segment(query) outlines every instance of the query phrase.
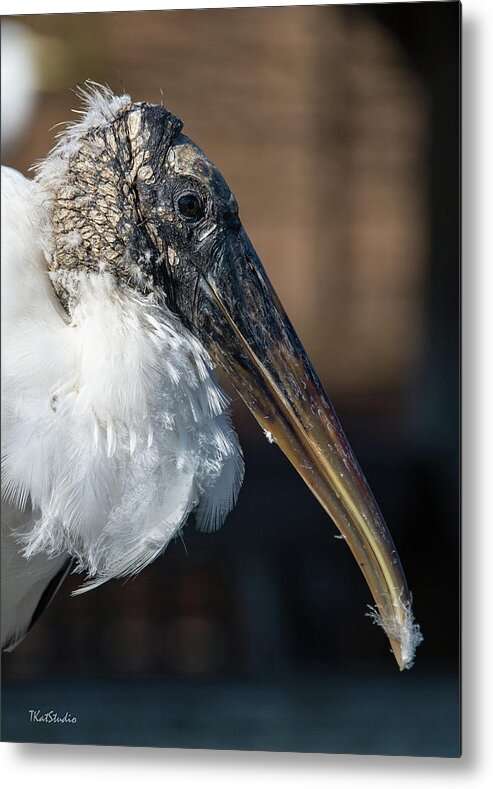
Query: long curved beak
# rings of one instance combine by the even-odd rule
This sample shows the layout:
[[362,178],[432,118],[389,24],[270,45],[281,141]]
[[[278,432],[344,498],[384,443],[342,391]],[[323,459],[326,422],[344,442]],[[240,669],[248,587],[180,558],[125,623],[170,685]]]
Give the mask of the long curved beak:
[[228,373],[235,387],[269,438],[277,443],[338,527],[352,552],[370,588],[375,604],[373,618],[384,628],[400,670],[412,667],[415,650],[421,639],[419,628],[414,624],[409,591],[396,549],[375,500],[345,436],[334,409],[317,376],[245,232],[241,230],[238,238],[224,254],[222,262],[206,275],[202,284],[203,294],[200,334],[214,358]]

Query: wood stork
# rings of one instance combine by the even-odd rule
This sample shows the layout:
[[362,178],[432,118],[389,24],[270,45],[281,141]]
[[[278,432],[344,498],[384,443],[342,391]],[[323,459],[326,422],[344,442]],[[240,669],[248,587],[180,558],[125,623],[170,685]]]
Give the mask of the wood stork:
[[182,122],[165,109],[93,85],[82,91],[85,104],[80,120],[63,131],[57,144],[31,181],[9,168],[2,171],[3,414],[2,643],[9,650],[23,637],[58,588],[70,567],[86,574],[85,590],[112,578],[135,574],[157,557],[194,511],[199,529],[216,530],[235,503],[243,476],[242,452],[229,418],[227,399],[216,382],[213,365],[220,364],[268,436],[279,445],[340,530],[362,570],[375,600],[374,617],[386,632],[400,669],[411,667],[421,635],[413,619],[408,588],[393,542],[330,402],[240,222],[237,203],[220,173],[193,141],[182,134]]

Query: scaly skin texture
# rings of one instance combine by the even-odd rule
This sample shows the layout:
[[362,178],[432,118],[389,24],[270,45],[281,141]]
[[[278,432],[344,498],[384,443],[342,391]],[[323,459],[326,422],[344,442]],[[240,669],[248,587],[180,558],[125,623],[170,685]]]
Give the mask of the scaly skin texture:
[[120,284],[129,283],[143,292],[149,292],[157,265],[156,237],[150,222],[144,222],[140,211],[138,187],[154,184],[159,174],[166,170],[165,158],[171,144],[181,129],[182,123],[164,108],[145,104],[132,104],[105,125],[89,129],[74,145],[55,148],[52,157],[59,157],[65,165],[64,176],[51,194],[52,249],[48,264],[55,289],[63,305],[68,309],[77,299],[77,274],[109,270]]

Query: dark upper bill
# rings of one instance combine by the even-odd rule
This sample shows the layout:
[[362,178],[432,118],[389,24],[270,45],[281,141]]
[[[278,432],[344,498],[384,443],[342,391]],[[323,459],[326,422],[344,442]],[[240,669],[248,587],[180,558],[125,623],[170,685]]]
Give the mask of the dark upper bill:
[[415,650],[421,639],[419,628],[414,624],[408,587],[394,544],[373,496],[342,429],[334,409],[277,297],[245,232],[241,230],[226,245],[221,262],[202,277],[200,335],[213,356],[228,373],[234,385],[264,430],[275,440],[336,524],[351,550],[367,582],[375,601],[374,618],[385,630],[400,669],[412,667]]

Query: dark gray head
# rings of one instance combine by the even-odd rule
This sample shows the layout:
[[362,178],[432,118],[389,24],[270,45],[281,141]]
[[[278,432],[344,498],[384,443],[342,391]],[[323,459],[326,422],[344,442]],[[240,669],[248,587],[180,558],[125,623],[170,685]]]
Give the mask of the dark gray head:
[[334,410],[294,330],[289,321],[240,222],[237,202],[217,169],[194,143],[182,133],[182,123],[162,106],[132,102],[128,96],[116,97],[104,90],[90,95],[88,109],[80,122],[68,130],[40,170],[39,180],[51,202],[52,228],[49,264],[56,293],[68,311],[77,296],[77,281],[88,272],[110,272],[118,289],[136,289],[174,312],[223,368],[269,437],[279,445],[342,532],[372,591],[380,618],[400,667],[410,667],[418,637],[413,621],[406,582],[392,540],[370,490],[345,437]]

